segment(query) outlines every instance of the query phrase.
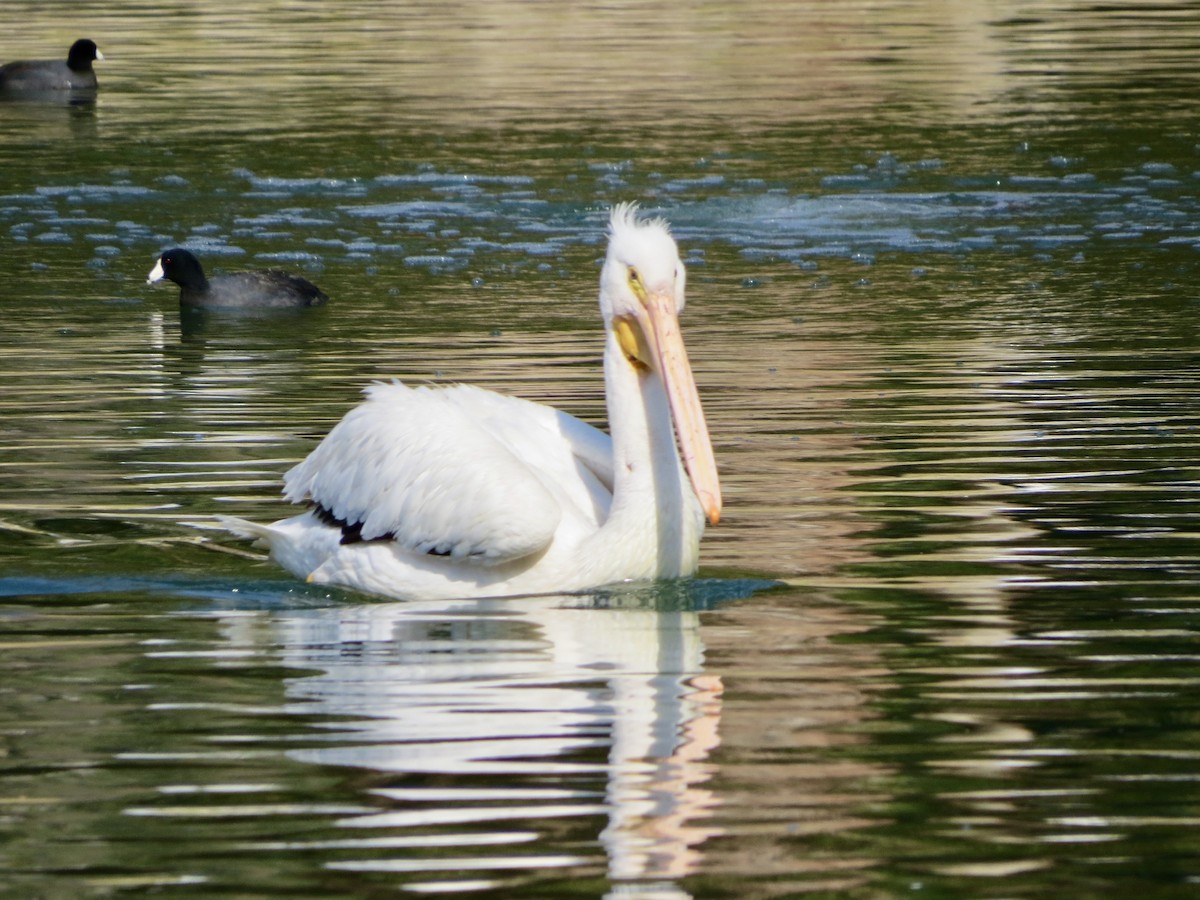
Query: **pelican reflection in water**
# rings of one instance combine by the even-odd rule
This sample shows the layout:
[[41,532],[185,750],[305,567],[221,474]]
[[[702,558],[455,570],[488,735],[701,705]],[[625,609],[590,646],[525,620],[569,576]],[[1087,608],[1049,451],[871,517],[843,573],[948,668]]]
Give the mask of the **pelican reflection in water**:
[[[394,838],[402,848],[395,859],[374,852],[329,863],[336,869],[406,872],[413,882],[445,877],[447,846],[461,847],[449,857],[465,874],[601,864],[613,880],[667,882],[695,872],[701,864],[701,844],[715,832],[706,822],[717,801],[707,784],[718,739],[722,686],[719,676],[705,673],[698,612],[691,601],[661,603],[661,587],[625,588],[611,595],[358,604],[226,618],[227,639],[239,647],[271,645],[283,665],[316,673],[288,680],[286,710],[312,721],[330,721],[288,756],[318,766],[346,766],[387,773],[386,786],[370,788],[378,811],[340,818],[338,825],[361,836],[364,848]],[[589,817],[606,818],[595,845],[606,855],[529,856],[528,843],[542,822],[547,840],[560,833],[560,822]],[[437,835],[427,854],[419,853],[422,834]]]

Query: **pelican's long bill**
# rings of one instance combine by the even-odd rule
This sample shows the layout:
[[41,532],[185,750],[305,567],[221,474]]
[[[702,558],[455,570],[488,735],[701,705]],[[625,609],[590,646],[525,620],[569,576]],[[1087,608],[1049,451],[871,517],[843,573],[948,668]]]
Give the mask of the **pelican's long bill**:
[[722,500],[715,459],[702,407],[683,341],[675,308],[675,299],[668,291],[649,291],[637,318],[645,317],[645,322],[639,322],[664,383],[684,463],[693,487],[709,522],[714,525],[719,522]]

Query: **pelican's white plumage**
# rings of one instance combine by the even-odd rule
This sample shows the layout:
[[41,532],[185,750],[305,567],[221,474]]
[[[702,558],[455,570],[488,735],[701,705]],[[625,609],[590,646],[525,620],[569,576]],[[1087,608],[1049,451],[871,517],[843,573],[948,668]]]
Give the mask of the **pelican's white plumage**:
[[604,368],[610,435],[553,408],[469,386],[411,388],[397,382],[370,385],[365,402],[348,413],[318,447],[285,475],[285,497],[311,505],[307,512],[266,526],[226,517],[223,522],[237,534],[267,540],[274,558],[288,570],[317,583],[337,584],[401,599],[435,599],[576,591],[621,581],[690,575],[696,570],[704,522],[719,520],[721,494],[707,429],[677,323],[685,301],[685,271],[665,221],[638,219],[633,205],[619,205],[610,217],[608,253],[601,273],[600,302],[606,333]]

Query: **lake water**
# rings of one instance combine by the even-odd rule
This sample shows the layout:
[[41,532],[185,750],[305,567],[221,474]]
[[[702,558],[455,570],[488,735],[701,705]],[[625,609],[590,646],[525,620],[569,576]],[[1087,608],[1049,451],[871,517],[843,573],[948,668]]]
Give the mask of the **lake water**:
[[[0,889],[14,896],[463,896],[563,898],[1194,896],[1200,889],[1200,276],[1200,10],[1195,3],[963,2],[517,4],[23,2],[11,0],[0,59],[60,56],[77,36],[94,37],[105,55],[95,102],[0,104]],[[431,604],[391,602],[304,585],[210,524],[217,513],[267,521],[287,514],[279,481],[376,378],[473,383],[554,404],[603,425],[597,279],[607,207],[628,199],[670,219],[690,269],[685,331],[722,470],[726,514],[706,536],[697,580],[544,598]],[[213,271],[278,265],[306,274],[332,298],[304,315],[181,317],[174,290],[143,284],[157,251],[189,245]]]

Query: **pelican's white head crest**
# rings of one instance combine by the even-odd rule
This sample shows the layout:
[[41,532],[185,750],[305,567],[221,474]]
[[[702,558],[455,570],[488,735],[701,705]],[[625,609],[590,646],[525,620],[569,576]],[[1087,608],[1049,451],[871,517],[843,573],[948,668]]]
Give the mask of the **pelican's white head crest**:
[[630,304],[639,292],[664,292],[673,297],[676,315],[683,311],[686,294],[686,272],[666,220],[660,217],[639,220],[637,203],[620,203],[611,212],[608,231],[609,243],[601,281],[601,306],[606,320],[631,313]]

